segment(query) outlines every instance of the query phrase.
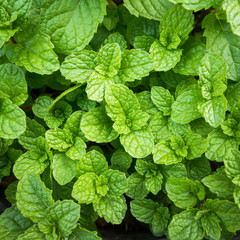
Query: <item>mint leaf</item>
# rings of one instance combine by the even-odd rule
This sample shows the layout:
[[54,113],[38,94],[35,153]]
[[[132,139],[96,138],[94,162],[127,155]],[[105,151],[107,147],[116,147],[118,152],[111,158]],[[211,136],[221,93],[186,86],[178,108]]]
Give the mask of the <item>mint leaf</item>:
[[90,151],[81,157],[77,166],[77,174],[81,175],[88,172],[92,172],[97,174],[98,175],[99,175],[108,170],[108,165],[106,160],[104,156],[99,152],[95,150],[91,150],[93,151]]
[[126,116],[130,113],[136,111],[140,109],[140,106],[136,96],[134,94],[129,88],[121,84],[112,84],[107,87],[105,94],[105,98],[107,105],[106,109],[108,114],[114,122],[119,116]]
[[25,79],[23,71],[18,67],[16,65],[9,63],[4,64],[0,65],[0,78],[1,76],[0,91],[1,97],[7,98],[11,100],[14,104],[18,105],[22,105],[26,100],[28,96],[27,95],[27,83]]
[[[50,35],[53,43],[57,51],[66,54],[68,54],[82,50],[91,40],[96,30],[99,23],[103,21],[103,17],[106,13],[106,9],[107,1],[102,1],[94,0],[92,1],[87,0],[83,1],[76,1],[73,5],[69,6],[67,1],[63,2],[56,2],[52,1],[44,3],[42,7],[41,15],[43,20],[42,23],[42,27],[43,31]],[[84,15],[78,13],[80,12],[84,13]],[[76,25],[75,23],[79,23]]]
[[229,24],[226,23],[226,21],[217,19],[214,14],[209,14],[202,23],[202,27],[205,29],[204,34],[207,40],[206,43],[207,50],[211,51],[213,53],[220,55],[224,59],[228,66],[227,78],[235,81],[239,78],[240,72],[238,57],[239,36],[234,35],[231,31]]
[[121,135],[120,137],[120,141],[124,148],[126,152],[130,154],[132,157],[139,158],[143,158],[147,156],[152,152],[154,145],[153,135],[152,134],[150,130],[147,126],[144,127],[138,130],[135,130],[125,135]]
[[126,172],[129,168],[130,167],[132,162],[132,158],[129,154],[124,151],[120,149],[116,150],[111,157],[111,168],[114,169],[124,172]]
[[156,39],[154,37],[142,35],[143,36],[136,36],[134,40],[134,48],[143,50],[144,51],[149,52],[150,48],[152,44]]
[[53,102],[54,100],[51,98],[47,96],[42,96],[38,97],[32,107],[33,113],[38,117],[43,119],[47,114],[47,110]]
[[217,194],[218,197],[222,198],[231,199],[233,196],[233,190],[234,186],[231,180],[225,174],[221,173],[216,173],[212,175],[210,175],[202,179],[202,183],[209,188],[210,191],[216,194]]
[[76,224],[80,217],[80,205],[79,205],[75,203],[71,200],[65,200],[61,201],[56,202],[51,206],[47,209],[46,214],[48,221],[53,224],[56,224],[56,227],[60,236],[64,237],[69,235],[76,226]]
[[230,149],[229,150],[226,155],[224,159],[223,159],[225,167],[225,171],[228,176],[232,178],[237,177],[240,173],[240,152],[236,149],[232,149],[234,148]]
[[100,196],[98,196],[97,191],[95,185],[95,183],[98,177],[95,173],[89,172],[90,173],[86,173],[80,176],[73,186],[72,197],[75,199],[80,203],[84,203],[88,204],[90,203],[97,202],[98,201]]
[[156,212],[158,205],[158,204],[154,202],[150,199],[137,199],[130,202],[130,206],[131,212],[136,219],[141,222],[146,223],[151,223]]
[[168,90],[161,87],[155,86],[151,88],[151,98],[153,102],[157,107],[160,111],[162,111],[164,116],[169,115],[170,115],[171,111],[171,107],[174,101],[174,98]]
[[195,76],[198,75],[199,71],[199,67],[202,59],[206,51],[206,47],[202,41],[195,37],[190,36],[186,43],[182,46],[183,50],[180,62],[179,61],[173,70],[173,71],[177,73],[187,75],[191,75]]
[[12,139],[16,138],[23,133],[26,129],[26,117],[24,111],[20,109],[17,105],[13,104],[9,99],[4,98],[0,98],[0,137],[9,139],[8,138]]
[[[56,71],[60,68],[58,59],[56,54],[54,53],[53,48],[54,47],[50,40],[49,36],[40,32],[38,32],[32,36],[32,32],[20,32],[16,37],[18,44],[8,43],[6,49],[6,54],[9,60],[14,63],[20,66],[24,66],[29,72],[35,72],[39,74],[51,74]],[[41,41],[39,42],[39,38]]]
[[215,0],[198,0],[194,1],[190,0],[169,0],[172,2],[176,4],[181,3],[182,3],[183,7],[190,10],[198,11],[202,9],[206,9],[211,8],[209,7],[215,3]]
[[199,200],[203,200],[205,196],[205,191],[203,186],[200,182],[196,181],[192,181],[186,178],[168,178],[167,182],[166,183],[166,190],[169,198],[173,201],[176,206],[182,208],[186,208],[195,206],[197,202],[197,197]]
[[94,69],[97,65],[97,53],[93,51],[84,50],[79,53],[73,53],[65,58],[64,62],[61,65],[61,66],[60,70],[63,76],[70,80],[74,82],[82,83],[87,82],[91,75],[94,71]]
[[105,172],[104,171],[103,176],[104,176],[108,179],[108,183],[109,191],[107,192],[107,196],[109,197],[113,197],[120,196],[127,191],[128,187],[127,184],[127,180],[125,174],[117,170],[109,170]]
[[15,239],[26,230],[30,227],[32,226],[32,224],[31,220],[28,219],[23,216],[20,211],[15,204],[13,206],[7,209],[4,212],[0,217],[0,228],[1,238],[4,240],[13,240]]
[[168,227],[168,231],[169,237],[173,240],[202,240],[204,236],[204,232],[202,227],[200,221],[195,219],[195,217],[194,213],[189,210],[184,211],[178,214],[174,215]]
[[56,153],[55,155],[54,153],[52,165],[53,175],[58,184],[63,185],[67,184],[69,182],[75,177],[76,173],[76,169],[77,161],[70,158],[64,153]]
[[230,23],[231,27],[233,33],[239,36],[240,36],[240,25],[238,19],[238,18],[240,15],[240,6],[239,1],[235,0],[231,1],[227,0],[224,0],[222,6],[223,8],[226,12],[227,17],[227,21]]
[[238,146],[238,144],[235,138],[225,135],[221,129],[219,128],[215,129],[208,135],[208,148],[205,154],[206,154],[206,157],[211,160],[215,160],[219,162],[222,162],[226,155],[228,150],[231,148],[235,148],[235,150]]
[[143,77],[148,76],[150,72],[153,68],[152,62],[150,58],[148,53],[139,49],[134,49],[130,50],[125,50],[122,55],[121,67],[118,74],[119,74],[119,78],[124,82],[131,82],[137,79],[138,80],[142,79]]
[[25,174],[33,173],[36,174],[40,174],[46,169],[49,164],[49,163],[45,161],[45,162],[40,161],[39,156],[40,155],[34,156],[35,155],[31,154],[31,151],[28,151],[20,156],[15,163],[13,169],[13,171],[15,175],[18,179],[22,179],[23,178]]
[[115,43],[117,43],[119,46],[121,50],[122,51],[123,51],[127,48],[127,44],[123,35],[118,32],[116,32],[111,34],[105,39],[104,44]]
[[221,233],[222,228],[221,228],[219,219],[212,213],[207,213],[202,216],[201,219],[202,226],[207,235],[208,236],[214,239],[220,239]]
[[149,52],[150,52],[150,56],[153,62],[155,72],[156,71],[167,71],[175,67],[176,65],[180,60],[180,58],[182,54],[182,50],[178,49],[174,49],[170,50],[163,46],[159,41],[155,41],[151,46]]
[[240,211],[236,204],[227,200],[223,200],[215,199],[214,200],[208,199],[205,204],[204,206],[208,209],[210,209],[220,220],[223,225],[226,229],[227,231],[235,233],[234,232],[239,228],[240,218]]
[[122,221],[125,215],[127,208],[126,201],[124,197],[122,196],[118,197],[112,198],[103,197],[97,202],[93,203],[94,210],[98,213],[99,216],[104,218],[107,221],[105,222],[109,222],[113,224],[120,224]]
[[113,123],[109,117],[107,115],[105,110],[103,106],[102,107],[98,107],[91,110],[83,116],[82,120],[81,121],[81,129],[83,132],[86,138],[92,141],[104,143],[102,142],[108,142],[113,140],[117,138],[118,137],[118,133],[113,129]]
[[53,201],[51,195],[51,191],[45,187],[44,183],[43,183],[38,175],[30,173],[31,174],[26,174],[19,182],[17,188],[16,198],[17,200],[17,205],[22,214],[26,217],[30,218],[32,221],[37,223],[42,220],[46,217],[46,213],[45,212],[47,208],[53,204]]
[[203,98],[200,90],[196,84],[193,84],[184,89],[176,99],[176,101],[172,104],[172,108],[171,117],[173,121],[183,124],[188,123],[192,121],[201,117],[201,114],[198,109],[198,104],[202,102]]
[[21,145],[25,148],[30,150],[35,148],[35,144],[34,140],[39,137],[44,137],[45,132],[45,128],[40,124],[36,121],[34,119],[26,118],[26,124],[27,124],[25,132],[19,136],[18,140]]
[[126,195],[134,199],[142,198],[146,197],[149,192],[146,188],[145,184],[145,180],[144,176],[142,176],[136,172],[135,172],[129,176],[127,180],[128,180],[128,192],[127,190]]
[[167,10],[173,6],[169,1],[165,0],[155,1],[157,0],[148,0],[144,2],[140,1],[141,2],[134,0],[125,0],[124,2],[124,6],[128,9],[130,13],[138,17],[140,16],[145,18],[152,19],[159,21],[161,21],[163,17]]
[[75,228],[72,232],[70,236],[69,234],[69,240],[80,240],[85,238],[91,240],[101,240],[101,238],[97,236],[97,233],[92,231],[87,231],[89,230],[79,227]]
[[[181,6],[179,5],[175,5],[170,9],[166,12],[161,22],[160,23],[160,38],[161,44],[170,49],[169,47],[171,42],[168,41],[173,39],[170,39],[172,34],[178,37],[183,44],[187,39],[189,34],[192,30],[193,28],[194,16],[191,11],[189,11],[185,9]],[[162,34],[165,31],[166,36],[163,42]],[[178,45],[174,47],[176,48]]]

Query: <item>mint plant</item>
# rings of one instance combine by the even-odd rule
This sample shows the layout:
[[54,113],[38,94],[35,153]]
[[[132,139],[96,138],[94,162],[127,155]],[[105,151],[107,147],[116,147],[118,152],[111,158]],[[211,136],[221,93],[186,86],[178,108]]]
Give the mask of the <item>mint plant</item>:
[[133,216],[136,223],[148,228],[156,238],[165,236],[170,240],[231,240],[240,229],[240,67],[240,0],[78,0],[74,1],[34,0],[0,0],[0,186],[4,188],[5,198],[13,205],[0,214],[0,239],[7,240],[40,239],[101,240],[100,222],[111,225],[131,225]]

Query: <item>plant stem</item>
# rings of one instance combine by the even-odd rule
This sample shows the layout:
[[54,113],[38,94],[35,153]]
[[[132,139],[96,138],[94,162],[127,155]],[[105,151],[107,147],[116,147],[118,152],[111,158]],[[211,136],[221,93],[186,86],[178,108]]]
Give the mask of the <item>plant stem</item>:
[[59,95],[48,108],[47,111],[48,113],[56,103],[66,95],[71,92],[80,87],[81,86],[83,85],[80,84],[78,85],[76,85],[66,90]]

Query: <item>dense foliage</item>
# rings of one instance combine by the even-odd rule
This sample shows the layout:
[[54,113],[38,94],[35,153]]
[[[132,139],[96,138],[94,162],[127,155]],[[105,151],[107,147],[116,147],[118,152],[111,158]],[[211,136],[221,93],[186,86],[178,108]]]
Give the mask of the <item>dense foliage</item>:
[[125,217],[128,206],[132,215],[156,236],[166,235],[170,240],[230,240],[240,228],[240,113],[240,0],[124,0],[122,5],[120,1],[92,0],[0,0],[0,185],[7,185],[5,196],[12,205],[0,217],[0,239],[7,240],[67,239],[93,240],[102,239],[97,235],[95,222],[99,217],[112,224],[120,224]]

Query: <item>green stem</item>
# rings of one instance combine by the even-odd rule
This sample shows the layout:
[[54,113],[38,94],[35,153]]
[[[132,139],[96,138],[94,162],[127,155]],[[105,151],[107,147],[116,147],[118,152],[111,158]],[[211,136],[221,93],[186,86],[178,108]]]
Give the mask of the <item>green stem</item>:
[[52,109],[55,104],[66,95],[69,93],[82,86],[81,84],[77,85],[76,85],[66,90],[59,95],[48,108],[47,111],[48,112]]
[[111,6],[115,8],[117,8],[117,4],[112,0],[108,0],[109,6]]

